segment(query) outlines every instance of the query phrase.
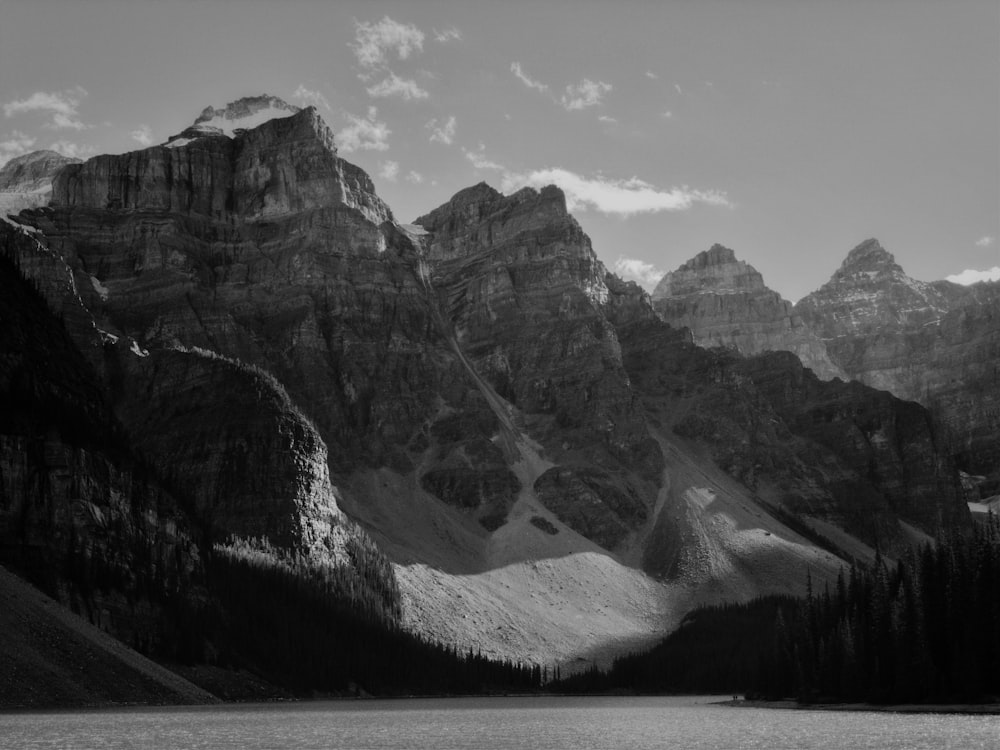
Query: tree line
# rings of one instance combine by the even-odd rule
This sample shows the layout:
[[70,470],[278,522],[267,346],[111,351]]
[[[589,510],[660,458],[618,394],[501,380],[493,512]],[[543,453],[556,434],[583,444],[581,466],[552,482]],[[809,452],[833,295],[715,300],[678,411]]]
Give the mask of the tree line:
[[793,698],[806,702],[959,703],[996,700],[1000,693],[1000,520],[992,516],[968,532],[957,532],[914,549],[892,563],[878,554],[871,565],[856,563],[839,575],[835,585],[816,592],[808,579],[806,598],[762,597],[749,602],[701,609],[691,613],[677,630],[649,652],[619,658],[608,671],[594,669],[552,685],[554,690],[592,692],[623,689],[641,692],[699,692],[740,693],[768,699]]

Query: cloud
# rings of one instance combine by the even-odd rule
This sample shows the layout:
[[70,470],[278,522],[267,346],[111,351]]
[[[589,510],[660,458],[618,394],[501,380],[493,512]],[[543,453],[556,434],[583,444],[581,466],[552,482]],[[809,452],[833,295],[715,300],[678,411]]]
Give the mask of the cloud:
[[424,182],[424,178],[422,174],[414,170],[412,170],[406,175],[405,179],[409,182],[413,184],[420,184]]
[[300,100],[307,104],[318,108],[321,104],[327,111],[332,110],[329,102],[321,92],[308,89],[304,85],[300,83],[295,91],[292,95],[292,98]]
[[606,115],[601,115],[598,117],[598,121],[610,124],[614,124],[618,122],[616,118]]
[[441,43],[446,43],[450,41],[462,41],[462,36],[461,32],[457,27],[452,26],[440,31],[434,30],[434,37],[436,42]]
[[974,243],[978,247],[989,247],[995,243],[995,237],[986,235],[980,238]]
[[672,119],[673,115],[672,111],[668,110],[666,110],[661,113],[661,117],[665,119]]
[[52,120],[43,126],[50,129],[67,129],[82,130],[89,127],[78,119],[78,108],[82,100],[88,93],[84,88],[77,86],[60,92],[47,92],[37,91],[27,98],[8,102],[3,105],[4,112],[6,117],[31,112],[44,112],[52,114]]
[[649,290],[656,286],[666,273],[662,270],[643,260],[620,256],[613,264],[614,271],[624,279],[636,281]]
[[595,178],[586,178],[561,168],[547,168],[524,174],[506,173],[503,178],[503,192],[509,192],[525,186],[540,188],[553,183],[566,193],[568,210],[590,210],[627,217],[637,214],[688,210],[698,203],[716,206],[732,207],[724,192],[694,190],[685,186],[671,188],[667,190],[660,189],[635,177],[625,180],[609,179],[600,174]]
[[36,141],[36,139],[19,130],[14,130],[9,139],[0,142],[0,167],[12,159],[29,152]]
[[355,42],[350,45],[360,66],[368,70],[386,66],[393,55],[400,60],[406,60],[412,53],[422,51],[425,34],[412,24],[401,24],[386,16],[379,22],[355,22]]
[[677,83],[674,83],[674,88],[679,95],[683,95],[683,91],[681,86]]
[[655,73],[649,70],[648,69],[645,73],[646,77],[652,80],[658,80],[659,76]]
[[[476,169],[485,169],[506,171],[504,166],[490,160],[485,155],[485,146],[481,142],[477,150],[473,151],[463,148],[462,150],[465,157]],[[506,174],[504,179],[506,180]]]
[[380,177],[390,182],[396,182],[398,178],[399,168],[398,162],[390,160],[387,160],[381,164],[379,172]]
[[145,124],[141,124],[137,129],[131,131],[130,135],[132,139],[136,141],[141,145],[147,147],[153,144],[153,139],[151,127]]
[[377,120],[377,108],[373,106],[368,109],[367,117],[359,117],[346,112],[345,116],[351,123],[335,135],[335,140],[339,150],[348,153],[360,150],[386,151],[389,147],[388,138],[392,131],[388,127],[385,122]]
[[426,127],[432,130],[430,138],[430,142],[437,142],[446,145],[451,145],[453,141],[457,125],[457,121],[455,116],[451,116],[439,127],[435,118],[427,123]]
[[547,85],[531,78],[522,68],[519,62],[516,61],[511,63],[510,70],[527,87],[542,92],[546,92],[550,89]]
[[1000,266],[996,266],[987,270],[979,270],[967,269],[959,274],[947,276],[945,280],[962,285],[969,285],[985,281],[1000,281]]
[[369,96],[377,98],[398,97],[407,101],[428,98],[429,94],[412,79],[403,79],[390,71],[388,76],[379,83],[371,86],[366,89]]
[[562,105],[567,111],[579,110],[600,104],[605,94],[613,89],[612,85],[601,81],[594,81],[585,78],[579,84],[569,84],[561,98]]
[[87,145],[81,145],[62,139],[51,144],[49,148],[67,157],[83,159],[96,154],[96,150],[93,146]]

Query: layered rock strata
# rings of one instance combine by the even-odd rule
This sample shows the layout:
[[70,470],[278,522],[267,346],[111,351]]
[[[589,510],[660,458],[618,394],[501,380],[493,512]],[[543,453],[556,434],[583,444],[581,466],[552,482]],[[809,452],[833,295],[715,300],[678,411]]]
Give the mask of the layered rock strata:
[[767,287],[760,273],[746,262],[737,259],[732,250],[716,244],[663,277],[652,293],[653,306],[662,318],[672,326],[690,328],[696,344],[706,347],[730,347],[748,356],[769,351],[791,351],[823,380],[846,376],[830,359],[823,342],[788,301]]
[[887,389],[901,398],[915,400],[930,408],[947,430],[949,444],[963,470],[973,474],[998,474],[1000,463],[1000,372],[995,363],[1000,360],[1000,284],[993,282],[964,287],[944,281],[927,283],[911,279],[876,240],[869,240],[854,248],[826,285],[799,301],[795,309],[823,338],[830,356],[851,378],[877,388]]

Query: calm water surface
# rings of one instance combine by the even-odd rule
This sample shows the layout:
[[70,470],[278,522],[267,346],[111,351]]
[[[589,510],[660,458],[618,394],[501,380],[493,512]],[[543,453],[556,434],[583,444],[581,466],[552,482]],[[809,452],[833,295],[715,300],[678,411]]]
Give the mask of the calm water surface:
[[676,697],[529,697],[386,700],[175,708],[156,708],[0,715],[0,745],[4,748],[178,748],[230,749],[317,748],[428,750],[527,749],[616,750],[731,748],[889,750],[1000,748],[1000,717],[732,708],[711,704],[720,698]]

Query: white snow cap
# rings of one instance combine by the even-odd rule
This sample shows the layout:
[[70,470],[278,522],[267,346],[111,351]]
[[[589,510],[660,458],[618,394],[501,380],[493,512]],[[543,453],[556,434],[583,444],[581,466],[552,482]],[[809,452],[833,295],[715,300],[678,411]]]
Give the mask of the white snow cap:
[[302,108],[287,103],[275,96],[263,95],[252,97],[247,97],[231,102],[223,108],[206,107],[195,121],[193,125],[180,134],[171,138],[162,145],[172,148],[187,144],[196,138],[209,135],[222,135],[232,138],[240,131],[253,129],[272,119],[286,118],[299,112]]

